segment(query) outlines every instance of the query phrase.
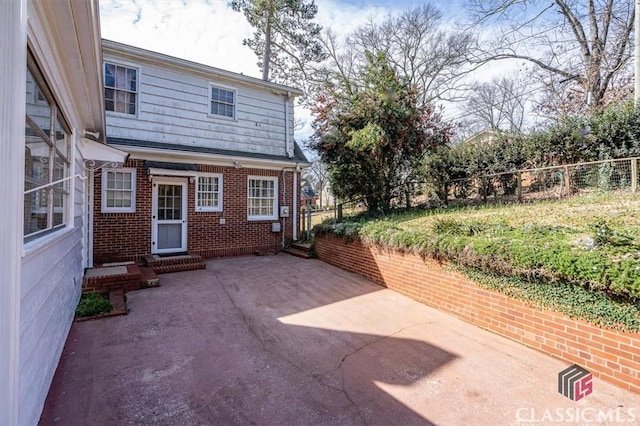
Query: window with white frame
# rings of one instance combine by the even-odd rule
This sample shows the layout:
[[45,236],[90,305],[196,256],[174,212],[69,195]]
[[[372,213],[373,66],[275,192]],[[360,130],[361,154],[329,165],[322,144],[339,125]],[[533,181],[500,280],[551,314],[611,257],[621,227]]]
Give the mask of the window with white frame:
[[137,69],[111,63],[104,63],[105,107],[106,111],[110,111],[127,114],[136,115],[136,106],[138,86],[138,73]]
[[222,174],[201,174],[196,177],[196,211],[222,211]]
[[28,54],[26,84],[27,94],[26,98],[24,208],[23,234],[26,242],[47,234],[55,230],[66,227],[69,216],[71,177],[71,166],[70,129],[57,104],[43,76],[39,71],[34,59]]
[[236,94],[235,90],[214,86],[212,84],[211,89],[210,103],[211,101],[210,113],[214,115],[232,118],[236,118],[235,117]]
[[102,212],[135,212],[136,186],[136,170],[132,168],[124,168],[120,169],[105,169],[102,173]]
[[248,220],[270,220],[277,219],[277,201],[278,181],[276,177],[262,177],[250,176],[248,179]]

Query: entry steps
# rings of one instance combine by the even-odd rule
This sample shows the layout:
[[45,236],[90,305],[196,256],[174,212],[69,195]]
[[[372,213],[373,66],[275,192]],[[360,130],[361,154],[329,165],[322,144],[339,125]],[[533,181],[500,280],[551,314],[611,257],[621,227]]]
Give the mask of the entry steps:
[[200,269],[205,269],[206,265],[200,255],[184,254],[172,256],[161,256],[148,254],[139,261],[116,262],[99,264],[87,270],[83,280],[83,292],[109,292],[117,290],[129,291],[159,286],[159,274]]
[[308,259],[313,257],[312,250],[312,244],[308,243],[297,243],[293,242],[290,247],[283,249],[284,252],[297,257]]

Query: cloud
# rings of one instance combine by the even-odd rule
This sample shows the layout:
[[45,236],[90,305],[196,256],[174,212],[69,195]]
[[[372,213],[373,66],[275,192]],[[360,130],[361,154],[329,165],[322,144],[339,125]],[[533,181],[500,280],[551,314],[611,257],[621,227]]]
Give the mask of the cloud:
[[[257,65],[257,58],[251,50],[242,44],[242,40],[251,36],[253,30],[242,14],[231,10],[227,0],[100,0],[101,26],[103,38],[196,62],[259,78],[261,74]],[[330,29],[340,37],[347,35],[371,20],[379,21],[416,6],[415,1],[393,0],[375,2],[344,0],[318,0],[317,22],[325,28]],[[507,61],[481,68],[470,79],[489,80],[493,77],[511,72],[517,67]],[[310,111],[296,106],[296,119],[303,124],[296,129],[296,140],[303,141],[310,136],[312,119]],[[451,9],[459,0],[452,0],[446,18],[445,25],[453,27],[451,19],[456,19]],[[445,116],[454,116],[461,113],[456,105],[447,105]]]
[[196,62],[258,77],[259,73],[256,57],[248,47],[242,45],[242,40],[250,36],[252,30],[242,14],[232,11],[225,1],[206,1],[126,0],[100,1],[102,34],[104,38]]

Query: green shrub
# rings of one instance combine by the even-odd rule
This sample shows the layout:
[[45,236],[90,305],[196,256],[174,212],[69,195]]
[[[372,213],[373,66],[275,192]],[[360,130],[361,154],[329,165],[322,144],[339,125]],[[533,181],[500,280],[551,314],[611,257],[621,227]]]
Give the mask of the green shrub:
[[520,278],[501,276],[469,268],[454,268],[472,279],[479,285],[502,293],[512,298],[526,302],[542,309],[552,309],[574,318],[586,320],[597,325],[634,332],[640,331],[640,305],[619,300],[603,292],[593,291],[566,283],[550,282],[545,280],[535,279],[528,280]]
[[640,300],[640,237],[640,201],[634,196],[597,195],[578,197],[562,202],[552,202],[515,206],[426,210],[387,215],[381,218],[356,217],[341,223],[327,222],[315,229],[316,233],[333,233],[346,239],[360,238],[364,242],[450,262],[460,266],[480,269],[486,272],[526,280],[544,280],[551,283],[562,283],[588,290],[594,290],[635,303]]
[[108,313],[112,310],[112,305],[109,300],[105,296],[95,293],[84,293],[81,297],[78,305],[76,309],[76,317],[89,317],[98,315]]

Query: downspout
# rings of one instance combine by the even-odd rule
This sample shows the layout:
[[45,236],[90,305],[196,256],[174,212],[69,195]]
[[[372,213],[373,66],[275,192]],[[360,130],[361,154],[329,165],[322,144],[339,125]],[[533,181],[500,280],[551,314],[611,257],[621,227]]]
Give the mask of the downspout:
[[94,240],[93,236],[94,216],[94,189],[95,173],[92,167],[89,169],[88,198],[88,208],[87,233],[88,231],[87,240],[87,268],[93,268],[93,248]]
[[289,119],[288,104],[291,93],[287,91],[284,98],[284,103],[285,125],[285,149],[287,157],[292,159],[293,155],[292,151],[290,148],[290,128]]
[[[281,249],[282,248],[284,248],[285,244],[285,237],[286,221],[286,217],[281,217],[282,225],[281,231],[282,235]],[[282,171],[282,180],[283,186],[282,203],[285,204],[286,202],[286,191],[285,168],[283,168]],[[279,211],[278,214],[280,216]]]
[[297,163],[295,169],[293,176],[293,205],[292,207],[293,233],[292,237],[295,242],[298,238],[297,239],[298,224],[298,212],[297,208],[298,204],[298,180],[299,166]]

